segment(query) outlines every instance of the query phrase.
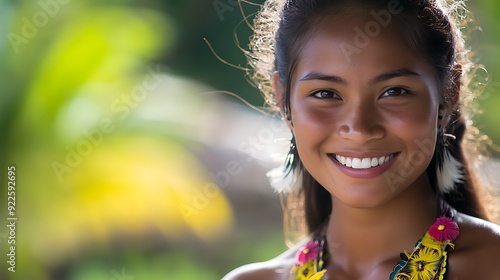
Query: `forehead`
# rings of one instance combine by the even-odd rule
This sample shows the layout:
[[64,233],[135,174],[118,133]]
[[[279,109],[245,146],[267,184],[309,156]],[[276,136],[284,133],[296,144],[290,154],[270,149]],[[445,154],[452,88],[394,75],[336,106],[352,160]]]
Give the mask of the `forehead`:
[[380,22],[370,11],[360,9],[339,15],[326,16],[315,28],[310,38],[305,43],[301,50],[295,76],[300,75],[305,71],[315,71],[328,73],[334,71],[350,71],[359,77],[372,76],[376,73],[402,68],[433,72],[433,68],[426,61],[422,55],[415,54],[407,45],[402,31],[398,27],[396,21],[392,20]]

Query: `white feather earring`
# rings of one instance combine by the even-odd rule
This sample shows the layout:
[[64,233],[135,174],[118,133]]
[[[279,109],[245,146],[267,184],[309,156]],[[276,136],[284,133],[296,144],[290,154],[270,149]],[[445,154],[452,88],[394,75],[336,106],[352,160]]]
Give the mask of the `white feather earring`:
[[443,149],[438,157],[437,172],[436,174],[438,187],[440,193],[449,193],[455,189],[455,184],[459,183],[463,183],[464,176],[463,171],[463,167],[462,163],[457,160],[451,153],[448,148],[445,138],[451,138],[453,142],[456,138],[454,135],[450,134],[443,133],[442,129],[440,126],[438,129],[438,144],[437,149]]
[[293,136],[290,142],[290,149],[283,163],[279,166],[269,171],[266,175],[268,177],[271,187],[278,193],[291,193],[295,189],[299,187],[298,185],[302,183],[302,177],[299,159],[298,158],[298,153],[295,144],[295,140]]
[[297,174],[296,170],[288,170],[285,163],[269,171],[266,175],[268,178],[271,186],[275,192],[280,193],[287,194],[292,192],[298,187],[298,183],[301,182],[301,174]]
[[448,149],[444,146],[444,151],[442,157],[442,161],[440,167],[438,164],[437,175],[437,180],[439,191],[442,193],[448,193],[455,189],[455,183],[463,183],[463,167],[461,163],[451,155]]

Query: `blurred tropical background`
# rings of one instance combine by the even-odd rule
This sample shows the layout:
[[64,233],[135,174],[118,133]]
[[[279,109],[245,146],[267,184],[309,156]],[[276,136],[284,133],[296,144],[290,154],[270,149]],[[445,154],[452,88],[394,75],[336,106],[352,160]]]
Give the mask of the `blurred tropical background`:
[[[257,11],[260,1],[241,2],[230,0],[85,0],[0,1],[0,164],[1,202],[7,200],[7,166],[16,167],[16,273],[8,272],[9,234],[5,225],[0,225],[0,279],[68,279],[72,280],[179,279],[219,279],[230,270],[243,264],[272,258],[285,249],[280,200],[270,189],[265,174],[286,150],[287,130],[279,120],[263,114],[250,106],[262,107],[264,102],[258,91],[249,84],[241,67],[246,67],[246,59],[240,47],[246,48],[251,31],[244,19]],[[475,120],[482,131],[488,134],[496,144],[500,144],[500,47],[500,2],[493,0],[479,0],[468,3],[483,30],[474,43],[480,62],[488,69],[490,81],[479,101],[484,113]],[[1,221],[7,221],[7,206],[2,202],[0,212]],[[494,160],[488,168],[499,169]],[[249,106],[228,92],[240,96]]]

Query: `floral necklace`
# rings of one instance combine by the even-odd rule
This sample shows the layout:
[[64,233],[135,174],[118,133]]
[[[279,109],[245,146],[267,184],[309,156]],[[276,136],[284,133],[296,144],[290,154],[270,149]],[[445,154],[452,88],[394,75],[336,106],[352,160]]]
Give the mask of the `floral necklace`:
[[[449,246],[454,248],[453,240],[454,242],[459,234],[459,228],[454,219],[456,211],[447,205],[443,207],[443,213],[416,244],[412,253],[405,251],[401,254],[401,259],[395,267],[389,278],[391,280],[443,280],[446,272],[447,256],[446,248]],[[296,255],[296,263],[291,271],[291,276],[288,280],[326,280],[325,276],[326,270],[324,267],[325,237],[317,234],[313,240],[300,249]]]

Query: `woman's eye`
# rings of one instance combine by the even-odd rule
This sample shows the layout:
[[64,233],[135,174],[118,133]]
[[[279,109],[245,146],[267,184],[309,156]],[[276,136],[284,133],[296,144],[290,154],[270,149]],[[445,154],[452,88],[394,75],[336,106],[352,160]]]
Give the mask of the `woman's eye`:
[[403,88],[391,88],[387,90],[380,96],[382,97],[386,97],[399,96],[407,94],[409,92],[405,89]]
[[332,98],[337,99],[341,99],[339,95],[333,92],[325,90],[321,90],[316,92],[312,95],[316,98],[321,99],[327,99]]

